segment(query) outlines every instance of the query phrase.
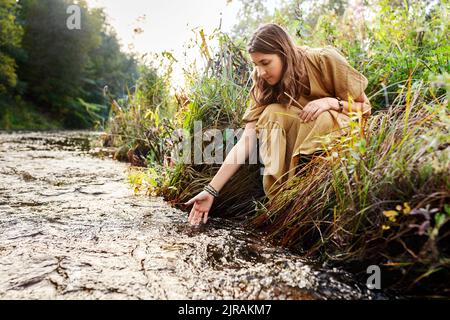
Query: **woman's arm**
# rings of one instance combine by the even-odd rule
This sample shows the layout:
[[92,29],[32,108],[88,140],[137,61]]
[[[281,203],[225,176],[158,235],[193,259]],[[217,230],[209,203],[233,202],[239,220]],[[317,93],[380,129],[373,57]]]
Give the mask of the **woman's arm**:
[[223,163],[218,171],[210,183],[211,186],[218,191],[220,191],[229,179],[235,174],[242,164],[248,159],[249,155],[253,153],[255,149],[257,141],[255,127],[256,129],[256,121],[253,121],[246,124],[244,131],[240,139],[227,155]]
[[[352,104],[351,105],[351,112],[354,112],[361,111],[364,117],[371,115],[371,106],[370,102],[365,93],[364,92],[361,96],[354,100]],[[338,111],[339,109],[339,104],[337,100],[338,99],[331,98],[330,103],[330,109]],[[348,101],[341,100],[341,101],[343,105],[343,113],[347,115],[350,113]]]
[[[320,98],[321,99],[314,100],[308,103],[299,114],[301,121],[306,122],[312,121],[316,119],[321,113],[330,110],[340,111],[338,100],[335,98],[330,97]],[[351,106],[351,112],[361,111],[364,118],[368,117],[371,113],[371,106],[370,102],[364,92],[361,96],[354,100]],[[343,106],[342,113],[349,115],[350,113],[349,103],[347,101],[341,100]]]
[[[246,124],[243,134],[236,145],[231,150],[216,174],[210,183],[211,186],[218,191],[220,191],[226,183],[236,172],[245,161],[255,150],[257,140],[256,137],[256,121],[254,121]],[[185,205],[190,205],[194,203],[188,218],[189,223],[196,225],[207,222],[209,211],[214,201],[214,196],[204,190],[197,195],[185,203]]]

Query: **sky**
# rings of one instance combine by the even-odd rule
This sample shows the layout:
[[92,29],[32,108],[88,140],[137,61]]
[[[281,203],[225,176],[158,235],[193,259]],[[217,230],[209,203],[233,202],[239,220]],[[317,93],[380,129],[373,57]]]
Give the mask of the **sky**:
[[[174,68],[172,81],[174,86],[183,86],[182,66],[196,59],[201,59],[197,50],[188,50],[186,58],[183,54],[186,50],[185,46],[193,35],[192,28],[202,27],[206,35],[210,35],[214,29],[219,27],[220,20],[222,16],[221,31],[229,31],[237,20],[237,14],[241,5],[238,0],[227,1],[226,0],[96,0],[87,0],[88,4],[92,7],[104,7],[107,14],[109,23],[113,26],[125,51],[132,50],[141,54],[160,53],[164,51],[170,51],[179,62]],[[275,6],[276,0],[267,0],[269,8]],[[143,32],[137,35],[133,30],[139,27]]]

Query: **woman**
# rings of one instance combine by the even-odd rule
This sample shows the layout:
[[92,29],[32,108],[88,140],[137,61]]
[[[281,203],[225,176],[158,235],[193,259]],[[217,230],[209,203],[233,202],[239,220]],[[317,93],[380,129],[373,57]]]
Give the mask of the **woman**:
[[[208,214],[215,198],[226,183],[236,172],[254,150],[256,136],[260,139],[260,154],[264,167],[263,185],[264,191],[270,201],[279,190],[282,183],[293,176],[301,155],[310,155],[323,149],[325,143],[324,136],[333,139],[347,132],[350,111],[358,111],[365,118],[371,113],[371,105],[364,92],[367,85],[367,79],[350,65],[342,55],[333,47],[315,48],[304,46],[296,46],[286,31],[277,24],[266,24],[259,27],[253,35],[248,46],[248,51],[255,68],[252,74],[253,83],[250,93],[252,103],[245,113],[243,119],[246,124],[243,134],[238,142],[232,149],[211,182],[197,195],[184,204],[193,206],[187,221],[195,225],[207,222]],[[351,110],[348,105],[351,99]],[[245,142],[250,139],[250,144]]]

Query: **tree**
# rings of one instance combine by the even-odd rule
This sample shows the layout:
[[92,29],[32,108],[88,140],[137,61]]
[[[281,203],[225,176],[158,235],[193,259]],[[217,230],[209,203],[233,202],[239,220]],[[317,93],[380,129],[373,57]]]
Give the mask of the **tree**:
[[20,20],[24,29],[23,46],[28,56],[19,62],[19,77],[26,85],[26,98],[34,103],[43,110],[62,120],[66,127],[89,127],[107,117],[109,109],[109,103],[102,94],[103,87],[107,85],[111,94],[115,97],[125,92],[125,87],[129,86],[137,77],[137,64],[134,56],[122,52],[114,30],[107,24],[104,9],[96,8],[90,9],[84,0],[74,2],[81,10],[80,28],[69,28],[68,25],[74,13],[67,9],[74,3],[68,0],[18,0],[21,5]]
[[112,97],[117,98],[122,95],[126,94],[126,89],[132,86],[138,77],[137,60],[133,55],[122,53],[115,31],[104,22],[103,29],[101,33],[101,42],[100,46],[93,48],[90,52],[84,80],[84,84],[83,88],[86,93],[86,98],[90,101],[97,103],[103,103],[103,96],[102,91],[105,86],[108,86],[108,90]]
[[238,0],[241,2],[242,6],[238,14],[239,18],[239,22],[234,25],[231,31],[231,35],[233,39],[244,37],[245,38],[249,38],[255,29],[261,24],[265,22],[269,22],[271,17],[268,10],[264,4],[265,0]]
[[0,0],[0,94],[6,93],[16,86],[17,82],[17,74],[16,72],[17,66],[15,57],[19,54],[20,50],[23,33],[22,27],[16,23],[16,18],[17,4],[15,0]]
[[94,19],[90,13],[84,1],[78,3],[82,10],[81,30],[70,30],[66,24],[68,18],[67,7],[72,4],[65,0],[19,0],[22,7],[21,16],[25,31],[23,42],[23,46],[27,53],[27,59],[20,64],[19,75],[28,85],[27,95],[41,107],[53,111],[59,111],[68,105],[70,99],[82,95],[81,88],[83,72],[87,63],[89,51],[100,44],[101,40],[98,31],[101,27],[101,21]]

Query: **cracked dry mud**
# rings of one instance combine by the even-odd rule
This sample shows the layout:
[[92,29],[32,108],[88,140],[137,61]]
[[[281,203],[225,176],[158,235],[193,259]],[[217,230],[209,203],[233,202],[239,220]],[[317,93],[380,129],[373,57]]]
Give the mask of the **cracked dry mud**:
[[351,276],[338,270],[325,270],[308,263],[283,249],[266,243],[261,236],[248,232],[235,223],[212,217],[206,226],[197,229],[187,225],[187,214],[168,205],[160,198],[135,196],[126,182],[127,165],[93,154],[98,153],[99,133],[73,131],[69,132],[30,132],[0,133],[0,299],[332,299],[336,298],[359,299],[375,298],[367,289],[353,281]]

